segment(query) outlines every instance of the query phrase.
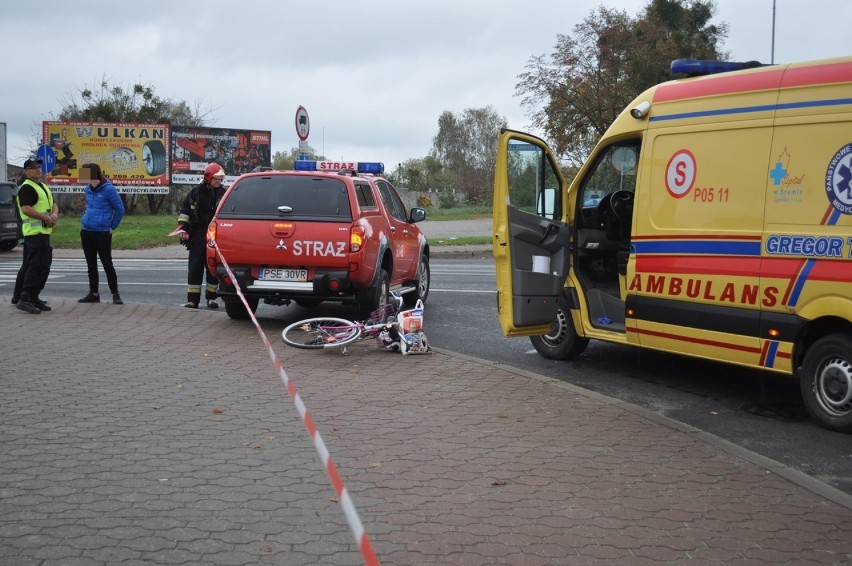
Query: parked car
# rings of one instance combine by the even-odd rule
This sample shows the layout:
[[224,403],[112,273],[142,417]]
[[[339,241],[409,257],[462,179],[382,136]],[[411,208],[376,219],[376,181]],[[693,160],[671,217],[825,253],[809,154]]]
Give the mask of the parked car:
[[10,251],[17,245],[19,236],[20,224],[20,218],[19,213],[15,199],[18,189],[17,185],[11,182],[0,182],[0,251]]

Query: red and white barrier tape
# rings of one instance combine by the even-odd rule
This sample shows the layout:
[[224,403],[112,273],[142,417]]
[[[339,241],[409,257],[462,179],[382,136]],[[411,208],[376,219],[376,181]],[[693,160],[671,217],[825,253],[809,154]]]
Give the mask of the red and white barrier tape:
[[262,339],[270,357],[303,421],[321,458],[327,474],[334,488],[357,544],[367,566],[376,566],[380,565],[368,536],[364,529],[357,512],[333,461],[315,424],[311,415],[285,370],[282,363],[273,350],[267,337],[247,302],[240,288],[234,275],[219,248],[212,242],[213,246],[229,277],[233,280],[236,291],[245,308]]

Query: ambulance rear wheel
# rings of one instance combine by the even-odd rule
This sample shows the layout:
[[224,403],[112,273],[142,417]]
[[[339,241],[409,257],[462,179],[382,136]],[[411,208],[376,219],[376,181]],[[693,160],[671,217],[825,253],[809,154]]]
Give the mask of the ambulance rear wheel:
[[801,368],[800,383],[802,397],[809,412],[819,425],[828,429],[840,432],[852,432],[852,333],[838,333],[826,336],[816,341],[810,348],[806,354]]
[[568,360],[574,358],[585,350],[590,340],[577,336],[571,315],[558,308],[556,320],[552,326],[549,334],[530,337],[530,341],[539,354],[546,358],[558,360]]

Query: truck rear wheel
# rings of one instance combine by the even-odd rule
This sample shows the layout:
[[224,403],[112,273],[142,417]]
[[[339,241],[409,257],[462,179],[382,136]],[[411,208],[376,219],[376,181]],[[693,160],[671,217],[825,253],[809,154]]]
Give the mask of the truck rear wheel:
[[[227,315],[232,319],[239,320],[245,320],[250,318],[250,314],[246,309],[244,305],[238,296],[234,296],[232,297],[222,297]],[[257,307],[260,299],[256,297],[248,297],[246,298],[252,313],[256,312]]]
[[584,351],[588,344],[589,340],[578,336],[575,330],[571,316],[560,308],[557,312],[557,318],[551,328],[551,332],[547,335],[531,336],[530,341],[539,354],[546,358],[558,360],[570,360]]
[[806,353],[800,372],[800,389],[805,404],[809,412],[819,425],[825,428],[840,432],[852,432],[852,333],[836,333],[824,337],[816,341]]
[[376,285],[360,292],[358,296],[358,309],[362,318],[368,318],[371,312],[390,302],[389,275],[385,269],[381,269],[378,278]]

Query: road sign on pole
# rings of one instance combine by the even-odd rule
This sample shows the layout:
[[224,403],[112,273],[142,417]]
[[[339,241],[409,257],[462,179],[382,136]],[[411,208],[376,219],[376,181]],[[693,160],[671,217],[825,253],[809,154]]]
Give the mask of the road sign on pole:
[[299,106],[296,113],[296,128],[297,134],[300,140],[305,141],[308,139],[310,128],[310,123],[307,111],[303,106]]
[[56,164],[56,155],[53,149],[50,145],[44,144],[39,146],[36,153],[36,157],[42,160],[41,171],[46,174],[52,172]]

